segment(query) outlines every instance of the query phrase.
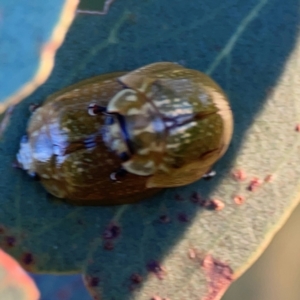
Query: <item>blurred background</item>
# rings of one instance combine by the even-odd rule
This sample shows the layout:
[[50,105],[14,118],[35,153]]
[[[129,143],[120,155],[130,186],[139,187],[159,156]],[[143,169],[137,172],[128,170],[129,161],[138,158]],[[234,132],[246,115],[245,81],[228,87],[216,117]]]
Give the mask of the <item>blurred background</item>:
[[241,299],[246,300],[300,300],[300,237],[299,233],[300,221],[300,206],[298,206],[293,213],[285,225],[275,236],[271,243],[266,250],[247,272],[238,279],[229,289],[221,300],[237,300]]

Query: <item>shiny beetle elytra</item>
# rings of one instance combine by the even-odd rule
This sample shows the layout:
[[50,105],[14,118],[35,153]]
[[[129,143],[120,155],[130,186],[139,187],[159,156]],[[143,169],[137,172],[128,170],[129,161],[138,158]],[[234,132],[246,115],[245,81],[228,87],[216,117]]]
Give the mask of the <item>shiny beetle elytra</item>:
[[225,152],[230,142],[233,128],[233,119],[231,110],[225,94],[213,80],[201,72],[185,68],[175,63],[163,62],[148,65],[127,73],[116,73],[101,75],[78,83],[49,96],[45,103],[34,111],[27,127],[27,138],[22,139],[17,157],[20,167],[32,174],[37,174],[47,191],[57,197],[69,199],[72,203],[83,204],[111,205],[135,202],[147,197],[162,188],[186,185],[200,179]]

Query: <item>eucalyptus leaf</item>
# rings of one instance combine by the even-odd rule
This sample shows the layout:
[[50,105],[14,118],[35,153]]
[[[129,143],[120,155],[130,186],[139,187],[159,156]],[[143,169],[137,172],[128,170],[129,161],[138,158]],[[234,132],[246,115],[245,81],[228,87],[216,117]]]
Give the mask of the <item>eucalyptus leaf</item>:
[[[215,300],[220,298],[231,282],[243,273],[260,254],[297,204],[300,180],[299,133],[296,129],[299,121],[299,45],[298,40],[299,0],[200,1],[196,2],[153,0],[115,0],[106,15],[78,15],[57,55],[54,71],[47,82],[16,108],[0,145],[1,165],[0,179],[1,201],[0,219],[5,232],[0,237],[0,244],[23,264],[27,270],[40,273],[62,273],[82,272],[88,288],[95,299],[149,300],[154,296],[173,300],[190,299]],[[167,190],[150,199],[137,204],[114,207],[78,207],[67,204],[47,194],[41,185],[23,172],[11,167],[29,116],[28,107],[30,103],[40,103],[50,94],[68,85],[92,76],[110,72],[131,70],[156,61],[173,61],[209,74],[227,91],[234,115],[235,129],[232,143],[226,154],[214,167],[218,174],[210,181],[202,180],[185,187]],[[6,240],[7,233],[18,241],[14,247],[8,247]],[[215,209],[209,209],[204,203],[216,203]]]

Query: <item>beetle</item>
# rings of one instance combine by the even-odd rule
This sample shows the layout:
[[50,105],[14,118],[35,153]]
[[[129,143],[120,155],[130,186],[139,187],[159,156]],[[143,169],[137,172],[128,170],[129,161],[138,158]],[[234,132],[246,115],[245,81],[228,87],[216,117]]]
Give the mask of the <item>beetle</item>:
[[153,194],[163,188],[187,185],[198,180],[209,171],[214,163],[225,153],[231,140],[233,129],[233,117],[228,100],[222,89],[208,76],[196,70],[186,68],[178,64],[169,62],[158,62],[137,69],[133,71],[107,74],[88,79],[66,88],[48,97],[44,103],[33,112],[27,127],[27,135],[21,141],[17,159],[19,166],[30,174],[36,174],[47,191],[58,198],[68,199],[71,203],[83,205],[111,205],[136,202]]

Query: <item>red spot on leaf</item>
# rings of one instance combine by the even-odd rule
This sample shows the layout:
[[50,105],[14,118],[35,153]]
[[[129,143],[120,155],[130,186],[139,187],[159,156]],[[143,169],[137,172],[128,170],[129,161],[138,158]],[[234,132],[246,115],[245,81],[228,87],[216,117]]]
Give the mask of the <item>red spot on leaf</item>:
[[130,279],[133,284],[139,284],[143,281],[143,277],[139,274],[137,273],[135,273],[131,275]]
[[16,238],[12,236],[8,236],[5,238],[6,244],[8,247],[14,247],[16,243]]
[[206,296],[202,300],[211,300],[220,299],[233,280],[233,272],[229,265],[221,261],[216,259],[210,255],[206,255],[202,262],[202,267],[204,271],[207,281],[207,287],[208,285]]
[[5,232],[5,228],[2,226],[0,226],[0,234],[4,234]]
[[190,250],[189,248],[188,255],[190,259],[195,259],[197,257],[197,253],[196,253],[195,249],[191,248]]
[[267,175],[264,179],[264,181],[268,183],[269,182],[271,182],[274,178],[275,177],[271,174]]
[[45,55],[52,56],[55,52],[57,48],[57,46],[56,42],[49,42],[45,44],[44,44],[42,48],[43,48],[42,51],[43,51]]
[[234,179],[238,181],[244,181],[247,177],[247,176],[246,172],[240,169],[233,171],[232,176],[233,174]]
[[96,287],[98,286],[100,281],[99,277],[98,277],[90,276],[92,277],[88,277],[86,281],[86,284],[90,287]]
[[164,267],[159,264],[160,263],[156,261],[152,261],[147,264],[147,269],[148,271],[153,273],[161,280],[165,277],[166,273],[166,271]]
[[189,220],[188,216],[184,213],[180,213],[177,215],[177,219],[181,222],[185,223],[189,221]]
[[105,241],[103,247],[104,249],[110,251],[114,249],[114,243],[111,241]]
[[224,202],[220,201],[222,200],[216,199],[211,199],[213,200],[209,200],[206,205],[207,208],[210,209],[214,210],[219,211],[223,210],[225,206]]
[[82,219],[78,219],[77,222],[77,224],[82,225],[84,225],[84,223]]
[[161,297],[157,295],[153,296],[152,296],[150,300],[171,300],[169,298]]
[[248,185],[248,190],[253,192],[257,190],[261,185],[262,183],[260,179],[256,177],[254,177],[250,182],[249,187]]
[[27,265],[32,265],[34,262],[33,255],[31,253],[27,252],[28,253],[24,253],[22,256],[22,259],[21,259],[24,264]]
[[199,204],[201,206],[203,206],[205,202],[206,202],[204,198],[202,198],[200,194],[196,192],[193,192],[190,199],[192,203]]
[[161,215],[159,218],[159,221],[162,223],[169,223],[170,221],[170,217],[169,219],[168,215],[164,214],[165,215]]
[[237,195],[235,196],[234,197],[234,202],[238,205],[240,205],[244,203],[245,201],[245,197],[241,195]]
[[83,278],[84,283],[89,292],[92,297],[92,299],[96,300],[100,300],[101,299],[96,288],[95,290],[95,287],[99,286],[100,281],[99,277],[94,276],[84,275]]
[[156,296],[152,296],[150,300],[163,300],[160,296],[154,295]]
[[121,227],[115,224],[110,224],[106,230],[105,230],[103,234],[103,238],[107,240],[114,239],[116,239],[121,233]]
[[175,196],[175,200],[178,201],[184,201],[184,199],[181,195],[177,194]]

